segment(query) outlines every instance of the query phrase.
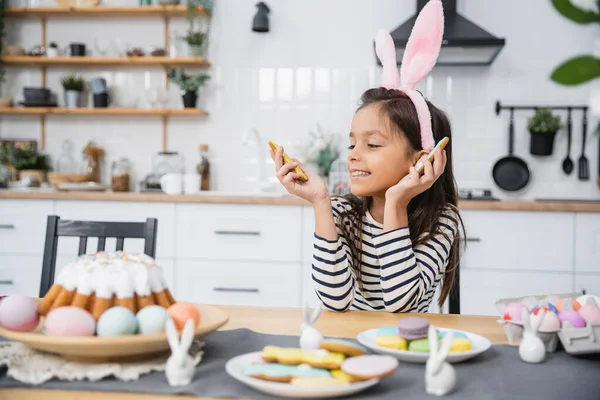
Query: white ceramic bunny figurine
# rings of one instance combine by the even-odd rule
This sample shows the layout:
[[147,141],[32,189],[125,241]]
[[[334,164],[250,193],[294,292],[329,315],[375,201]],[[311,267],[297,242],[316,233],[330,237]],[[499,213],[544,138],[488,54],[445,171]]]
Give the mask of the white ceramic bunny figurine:
[[454,368],[445,360],[451,348],[454,334],[450,331],[447,332],[440,346],[437,330],[431,324],[428,331],[428,338],[429,342],[430,354],[426,364],[425,380],[426,388],[426,392],[431,395],[442,396],[446,395],[454,389],[456,382],[456,376]]
[[537,335],[537,331],[542,320],[543,320],[545,311],[544,309],[540,309],[538,313],[537,318],[531,321],[529,313],[527,309],[524,309],[522,313],[522,317],[524,329],[523,337],[519,346],[519,355],[522,360],[529,363],[540,363],[545,359],[546,353],[545,346],[542,340]]
[[314,351],[320,349],[320,343],[323,339],[323,336],[314,326],[322,311],[322,303],[319,302],[312,315],[312,317],[307,303],[304,307],[304,321],[301,325],[300,348],[307,351]]
[[166,322],[166,331],[168,340],[171,350],[171,354],[166,363],[165,372],[168,383],[172,386],[181,386],[189,384],[195,371],[195,367],[192,358],[189,354],[189,349],[194,338],[194,321],[190,319],[186,321],[181,337],[181,342],[179,339],[179,335],[173,321],[170,317]]

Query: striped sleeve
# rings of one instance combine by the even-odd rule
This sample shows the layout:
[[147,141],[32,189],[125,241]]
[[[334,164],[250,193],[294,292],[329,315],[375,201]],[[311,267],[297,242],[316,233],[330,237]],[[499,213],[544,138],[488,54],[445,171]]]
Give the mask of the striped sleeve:
[[389,312],[408,312],[421,302],[440,280],[448,263],[449,257],[449,252],[457,232],[457,223],[455,218],[449,215],[444,215],[440,220],[440,231],[425,243],[413,247],[408,227],[401,228],[374,236],[373,242],[380,267],[380,278],[385,309]]
[[314,288],[318,296],[325,307],[331,310],[341,312],[348,310],[352,305],[354,298],[355,279],[352,270],[352,259],[350,249],[344,236],[340,228],[339,219],[339,214],[344,208],[345,204],[339,200],[333,198],[332,203],[332,207],[338,235],[337,239],[333,241],[322,238],[315,233],[313,241],[312,280]]

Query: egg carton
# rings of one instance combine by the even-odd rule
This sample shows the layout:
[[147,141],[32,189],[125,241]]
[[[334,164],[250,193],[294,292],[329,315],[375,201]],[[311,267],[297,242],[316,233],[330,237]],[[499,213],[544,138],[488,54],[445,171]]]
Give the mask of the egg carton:
[[563,327],[558,333],[558,336],[567,353],[576,355],[587,354],[600,353],[600,324],[592,324],[588,323],[584,328]]
[[[564,293],[558,294],[536,295],[501,299],[496,302],[496,307],[500,314],[504,315],[504,308],[511,303],[520,303],[529,309],[544,302],[555,303],[560,299],[571,298],[579,298],[583,293]],[[498,322],[503,328],[508,340],[510,346],[519,346],[523,337],[524,327],[520,322],[506,321],[501,318]],[[547,352],[555,352],[559,341],[558,331],[552,331],[548,332],[538,332],[538,336],[543,342]]]

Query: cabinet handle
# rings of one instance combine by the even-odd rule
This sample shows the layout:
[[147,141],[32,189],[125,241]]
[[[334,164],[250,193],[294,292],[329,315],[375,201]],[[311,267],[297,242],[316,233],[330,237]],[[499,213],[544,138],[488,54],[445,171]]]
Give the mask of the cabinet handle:
[[213,291],[222,292],[238,292],[255,293],[259,293],[259,289],[255,288],[235,288],[217,287],[213,287]]
[[257,231],[229,231],[215,230],[214,233],[220,235],[236,235],[255,236],[259,236],[261,232]]
[[0,285],[12,285],[15,283],[11,280],[0,280]]
[[467,238],[466,241],[469,242],[481,242],[481,239],[479,238]]
[[582,290],[582,294],[585,295],[586,295],[586,290],[584,287]]
[[0,229],[15,229],[15,225],[11,224],[0,224]]

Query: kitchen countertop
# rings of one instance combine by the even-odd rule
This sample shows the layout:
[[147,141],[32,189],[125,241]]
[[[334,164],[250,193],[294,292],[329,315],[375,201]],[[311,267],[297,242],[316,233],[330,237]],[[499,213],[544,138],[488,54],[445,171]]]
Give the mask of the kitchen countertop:
[[[161,202],[192,203],[278,205],[309,205],[306,201],[290,195],[222,192],[218,191],[192,195],[170,195],[159,193],[120,192],[74,192],[47,190],[0,190],[0,199],[23,199],[56,200],[101,201]],[[470,210],[538,211],[575,212],[585,212],[600,213],[600,201],[568,201],[562,200],[558,201],[533,201],[529,200],[515,201],[461,200],[459,204],[459,209]]]
[[[497,322],[497,317],[485,316],[439,314],[410,314],[402,315],[382,312],[362,311],[350,311],[345,313],[323,312],[315,325],[325,336],[353,338],[362,331],[387,325],[396,325],[400,318],[417,315],[427,318],[431,324],[444,327],[469,331],[486,337],[494,344],[507,344],[507,339],[502,328]],[[247,328],[261,333],[285,335],[297,335],[299,330],[298,321],[302,321],[302,309],[232,306],[217,306],[229,315],[229,322],[219,330],[227,330],[241,328]],[[0,391],[0,397],[4,400],[36,400],[40,399],[63,400],[138,400],[142,399],[165,400],[201,399],[197,397],[182,396],[154,395],[150,396],[142,394],[50,390],[28,389],[7,389]]]

